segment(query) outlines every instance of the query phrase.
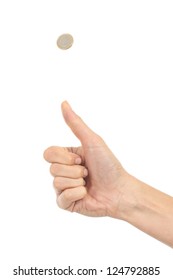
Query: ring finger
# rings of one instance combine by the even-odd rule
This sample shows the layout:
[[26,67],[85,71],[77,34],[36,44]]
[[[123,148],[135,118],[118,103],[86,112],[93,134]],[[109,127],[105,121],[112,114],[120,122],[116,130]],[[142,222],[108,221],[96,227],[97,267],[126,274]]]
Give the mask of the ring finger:
[[84,186],[85,184],[85,180],[82,178],[74,179],[62,177],[55,177],[54,180],[53,184],[56,190],[56,191],[61,192],[66,189],[71,188],[77,187],[80,186]]

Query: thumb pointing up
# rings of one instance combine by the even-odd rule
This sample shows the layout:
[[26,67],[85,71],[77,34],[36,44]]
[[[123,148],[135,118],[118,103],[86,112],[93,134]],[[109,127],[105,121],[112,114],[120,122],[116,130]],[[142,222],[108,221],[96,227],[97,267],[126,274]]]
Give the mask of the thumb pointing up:
[[102,140],[98,138],[101,138],[93,132],[84,122],[72,109],[68,103],[67,101],[64,101],[61,106],[64,119],[67,124],[76,136],[81,142],[81,143],[85,145],[94,144],[96,141],[97,143]]

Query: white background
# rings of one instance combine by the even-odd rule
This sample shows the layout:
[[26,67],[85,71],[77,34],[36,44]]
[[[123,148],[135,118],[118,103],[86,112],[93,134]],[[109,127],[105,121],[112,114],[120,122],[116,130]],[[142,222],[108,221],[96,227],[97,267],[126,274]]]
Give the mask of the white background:
[[[172,279],[173,275],[172,263],[173,259],[173,250],[136,229],[124,222],[107,218],[89,218],[60,210],[56,205],[54,191],[52,187],[52,178],[49,173],[49,165],[44,161],[42,156],[44,149],[51,145],[74,146],[80,144],[65,124],[61,115],[60,105],[63,100],[67,99],[75,110],[91,128],[101,135],[127,170],[136,177],[173,196],[173,173],[172,168],[173,144],[173,103],[172,99],[173,89],[173,1],[158,1],[72,0],[26,0],[0,0],[0,175],[0,203],[1,227],[0,250],[1,258],[0,271],[1,279],[27,279],[26,277],[12,276],[13,269],[20,265],[25,268],[32,266],[43,268],[72,266],[76,267],[104,269],[109,266],[161,266],[161,276],[142,277],[145,279]],[[65,52],[57,48],[56,41],[60,34],[70,32],[74,38],[74,46]],[[111,279],[113,278],[102,274],[96,277],[82,277],[82,279]],[[58,279],[58,277],[46,277],[40,276],[40,279]],[[125,276],[120,278],[131,279],[136,277]],[[28,279],[38,279],[30,276]]]

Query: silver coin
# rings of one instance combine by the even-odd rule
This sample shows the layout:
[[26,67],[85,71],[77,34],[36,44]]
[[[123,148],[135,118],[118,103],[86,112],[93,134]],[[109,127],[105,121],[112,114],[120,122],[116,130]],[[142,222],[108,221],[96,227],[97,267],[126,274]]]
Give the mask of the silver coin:
[[58,38],[57,43],[57,45],[60,49],[65,50],[69,49],[73,44],[73,39],[72,35],[68,34],[63,34]]

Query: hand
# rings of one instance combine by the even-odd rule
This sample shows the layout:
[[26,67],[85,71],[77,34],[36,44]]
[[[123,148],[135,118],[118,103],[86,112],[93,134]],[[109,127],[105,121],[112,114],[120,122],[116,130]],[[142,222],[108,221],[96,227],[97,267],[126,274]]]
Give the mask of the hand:
[[130,176],[125,170],[107,146],[101,137],[95,133],[82,121],[80,117],[75,114],[67,102],[62,102],[62,112],[65,120],[68,125],[81,142],[81,147],[73,148],[51,147],[44,152],[44,158],[51,163],[50,171],[54,178],[54,186],[57,196],[57,202],[60,208],[75,212],[89,216],[107,216],[119,218],[121,217],[121,209],[122,201],[124,197],[125,189]]
[[54,178],[54,185],[57,196],[57,202],[60,207],[67,210],[90,216],[107,216],[124,220],[157,239],[172,247],[173,247],[173,198],[140,181],[126,172],[120,163],[109,149],[101,137],[96,134],[82,121],[80,117],[75,114],[67,102],[62,102],[62,112],[65,120],[73,132],[79,139],[81,143],[81,147],[75,148],[49,147],[44,153],[44,158],[52,164],[50,170]]

